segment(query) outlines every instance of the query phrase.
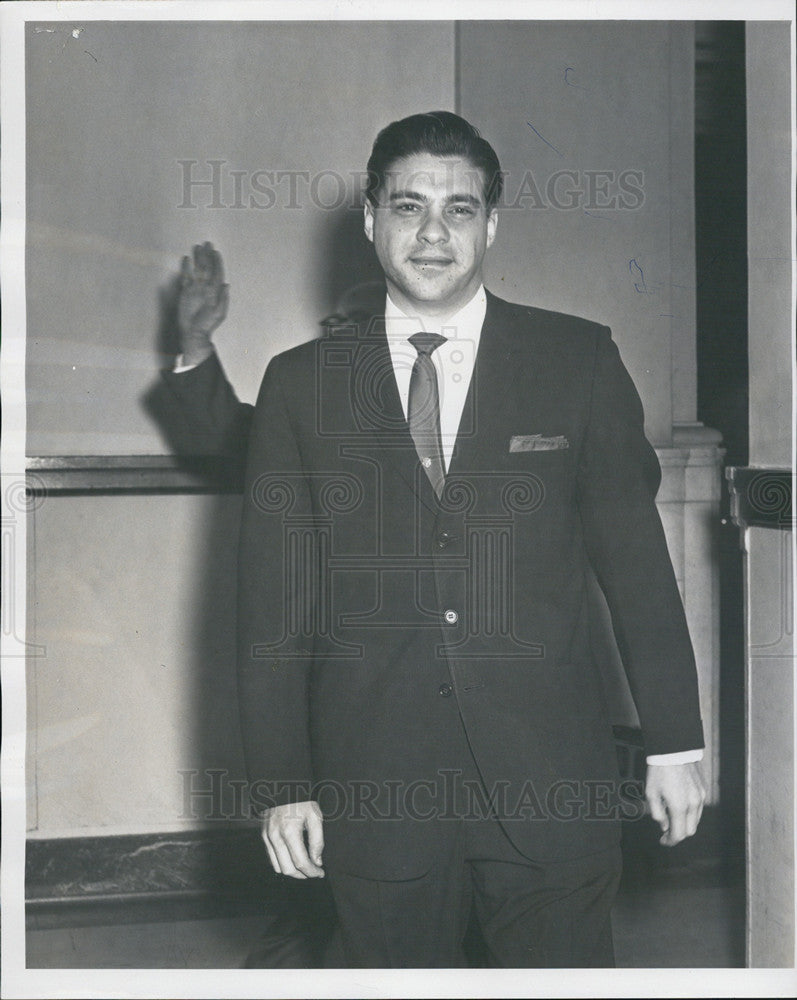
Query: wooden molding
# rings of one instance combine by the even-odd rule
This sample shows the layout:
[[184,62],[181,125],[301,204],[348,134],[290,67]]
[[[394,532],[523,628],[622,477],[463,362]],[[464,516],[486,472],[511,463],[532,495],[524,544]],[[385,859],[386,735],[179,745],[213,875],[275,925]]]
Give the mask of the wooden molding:
[[242,488],[242,470],[240,464],[221,456],[126,455],[122,456],[56,456],[28,458],[27,463],[27,491],[29,496],[64,495],[167,493],[239,493]]

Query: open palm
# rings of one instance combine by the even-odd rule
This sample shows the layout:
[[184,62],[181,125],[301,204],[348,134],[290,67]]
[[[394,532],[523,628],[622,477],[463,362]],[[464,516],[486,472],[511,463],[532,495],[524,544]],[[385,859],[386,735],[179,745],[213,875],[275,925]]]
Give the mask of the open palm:
[[227,313],[229,297],[229,286],[224,283],[224,272],[221,254],[208,242],[194,246],[192,255],[187,255],[182,259],[177,315],[184,364],[197,364],[211,353],[211,335],[224,319]]

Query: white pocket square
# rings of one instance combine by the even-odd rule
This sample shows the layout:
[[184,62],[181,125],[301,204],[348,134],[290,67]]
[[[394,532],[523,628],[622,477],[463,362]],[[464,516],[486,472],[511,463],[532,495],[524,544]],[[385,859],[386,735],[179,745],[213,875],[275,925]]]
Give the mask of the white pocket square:
[[511,437],[509,445],[509,452],[545,451],[565,449],[569,448],[569,441],[564,435],[547,437],[540,434],[534,435],[515,435]]

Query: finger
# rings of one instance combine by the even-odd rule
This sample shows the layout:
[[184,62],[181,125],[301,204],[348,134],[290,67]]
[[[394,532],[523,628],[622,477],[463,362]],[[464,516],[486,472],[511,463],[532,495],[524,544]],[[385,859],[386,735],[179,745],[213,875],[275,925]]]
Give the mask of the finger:
[[281,873],[288,876],[299,879],[304,879],[307,877],[303,872],[299,871],[294,863],[287,845],[281,834],[271,836],[271,842],[279,863]]
[[689,811],[687,817],[687,835],[692,836],[696,833],[702,814],[704,806],[704,797],[701,789],[699,798]]
[[199,281],[203,281],[207,279],[208,266],[206,250],[204,245],[196,244],[193,248],[194,278]]
[[219,293],[217,305],[217,312],[218,322],[220,322],[226,317],[229,304],[229,285],[225,284],[222,287]]
[[663,802],[659,795],[647,793],[646,797],[652,819],[659,824],[665,834],[669,828],[669,819]]
[[224,268],[221,254],[210,246],[210,257],[212,264],[212,280],[220,285],[224,285]]
[[181,262],[180,279],[183,284],[189,284],[192,279],[192,267],[190,255],[184,255]]
[[651,817],[659,826],[662,832],[659,842],[663,845],[671,846],[672,842],[670,830],[670,818],[663,802],[658,796],[654,797],[648,797],[648,802]]
[[265,831],[262,836],[268,855],[271,864],[275,872],[279,874],[282,874],[276,855],[269,841]]
[[208,318],[213,330],[221,324],[227,314],[229,299],[228,286],[225,285],[215,293],[210,285],[205,295],[205,300],[208,312]]
[[216,252],[213,247],[212,243],[209,241],[205,241],[202,246],[205,267],[208,280],[214,280],[215,276],[215,256]]
[[320,815],[313,813],[308,817],[307,823],[308,843],[309,853],[314,863],[320,867],[322,864],[322,857],[324,846],[323,825],[323,821]]
[[669,843],[673,845],[678,843],[685,839],[688,835],[687,812],[686,808],[673,808],[671,807],[669,811],[670,826],[669,833]]
[[685,836],[688,837],[694,836],[697,830],[701,813],[701,808],[692,808],[687,811],[685,818]]
[[306,877],[319,877],[323,872],[311,859],[307,851],[304,840],[303,827],[292,826],[285,834],[284,839],[287,845],[293,865]]

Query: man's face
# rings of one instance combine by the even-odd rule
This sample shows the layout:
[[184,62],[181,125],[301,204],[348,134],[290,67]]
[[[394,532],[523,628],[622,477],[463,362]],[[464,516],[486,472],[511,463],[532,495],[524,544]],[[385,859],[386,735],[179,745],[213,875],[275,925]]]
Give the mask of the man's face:
[[421,153],[396,161],[391,167],[379,192],[377,208],[365,205],[365,234],[372,242],[384,272],[389,293],[394,302],[406,312],[430,316],[448,316],[460,309],[473,297],[481,282],[482,262],[486,250],[493,242],[496,229],[496,211],[487,212],[483,191],[484,179],[481,171],[465,160]]

